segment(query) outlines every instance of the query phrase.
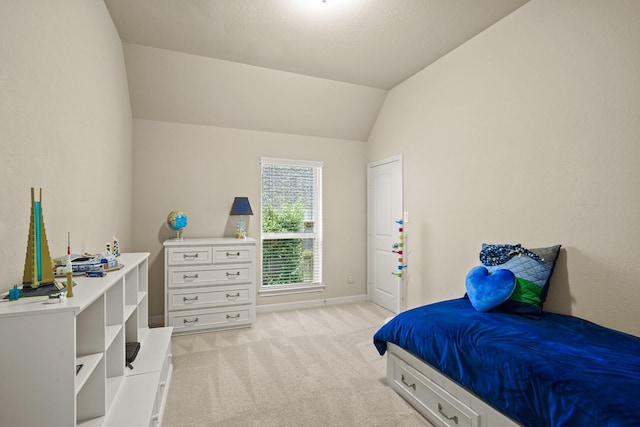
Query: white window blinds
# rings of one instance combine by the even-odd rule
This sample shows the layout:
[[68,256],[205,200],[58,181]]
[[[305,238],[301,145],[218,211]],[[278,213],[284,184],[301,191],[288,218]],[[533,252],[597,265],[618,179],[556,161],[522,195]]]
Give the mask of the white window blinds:
[[262,158],[262,202],[261,230],[262,252],[262,286],[321,284],[322,262],[322,162],[302,161],[266,158]]

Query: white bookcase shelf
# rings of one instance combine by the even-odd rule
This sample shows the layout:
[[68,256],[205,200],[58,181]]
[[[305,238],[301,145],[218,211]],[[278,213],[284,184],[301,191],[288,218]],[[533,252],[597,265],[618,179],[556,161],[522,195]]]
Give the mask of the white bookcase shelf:
[[[61,302],[51,303],[48,297],[22,298],[16,301],[0,300],[0,358],[3,374],[0,398],[5,410],[0,411],[0,426],[21,426],[52,425],[94,427],[129,426],[158,426],[161,421],[172,372],[170,345],[172,327],[148,329],[148,253],[121,254],[118,260],[124,268],[110,272],[103,278],[74,277],[74,296]],[[125,343],[140,342],[141,346],[132,371],[125,367]],[[82,366],[76,375],[76,365]]]

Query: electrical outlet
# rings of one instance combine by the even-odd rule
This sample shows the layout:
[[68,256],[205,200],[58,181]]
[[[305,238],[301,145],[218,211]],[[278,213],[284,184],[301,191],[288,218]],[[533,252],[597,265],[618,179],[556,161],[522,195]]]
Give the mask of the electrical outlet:
[[347,283],[354,283],[354,281],[353,274],[348,274],[347,277]]

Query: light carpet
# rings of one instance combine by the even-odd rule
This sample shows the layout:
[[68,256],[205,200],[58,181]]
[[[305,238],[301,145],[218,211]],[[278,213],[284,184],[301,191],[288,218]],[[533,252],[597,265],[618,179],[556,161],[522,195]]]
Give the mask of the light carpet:
[[248,426],[272,427],[307,426],[432,426],[386,384],[386,357],[379,356],[372,342],[373,334],[392,313],[370,302],[358,302],[314,308],[258,314],[256,322],[252,328],[180,336],[172,338],[172,349],[174,370],[163,421],[163,427]]

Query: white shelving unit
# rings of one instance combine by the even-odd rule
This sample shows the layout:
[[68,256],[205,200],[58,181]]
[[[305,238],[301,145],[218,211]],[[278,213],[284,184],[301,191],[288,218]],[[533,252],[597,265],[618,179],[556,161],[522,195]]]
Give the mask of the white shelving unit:
[[[50,425],[91,427],[156,426],[160,425],[172,372],[170,345],[172,327],[148,329],[148,253],[121,254],[117,261],[124,267],[101,278],[74,277],[74,296],[61,302],[50,303],[49,297],[27,297],[16,301],[0,300],[0,359],[2,374],[0,398],[4,408],[0,413],[0,426],[26,427]],[[131,370],[125,367],[125,342],[141,342],[141,348]],[[76,364],[82,366],[76,375]]]

